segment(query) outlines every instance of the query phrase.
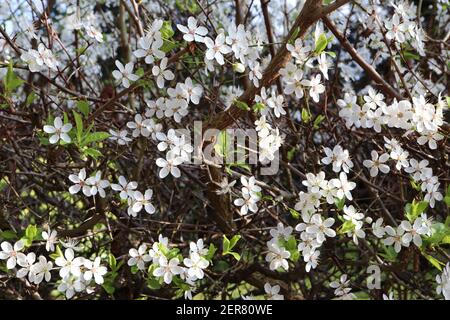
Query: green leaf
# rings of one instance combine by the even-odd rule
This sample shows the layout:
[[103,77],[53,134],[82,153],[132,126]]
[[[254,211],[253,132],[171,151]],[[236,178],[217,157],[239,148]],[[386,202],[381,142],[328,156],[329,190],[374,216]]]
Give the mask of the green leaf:
[[106,139],[110,137],[110,134],[107,132],[93,132],[95,133],[91,133],[84,137],[83,144],[84,145],[88,145],[89,143],[101,141]]
[[236,99],[235,98],[234,103],[238,108],[242,110],[247,111],[251,110],[247,103],[246,102],[240,101]]
[[161,288],[161,284],[160,283],[157,279],[153,278],[149,278],[147,282],[147,284],[150,289],[157,290]]
[[172,28],[171,22],[169,21],[164,21],[162,26],[160,30],[161,34],[161,37],[164,39],[168,39],[172,38],[174,34],[174,30]]
[[171,249],[167,255],[167,259],[169,260],[173,258],[177,257],[180,252],[181,251],[177,248],[172,248],[174,249]]
[[65,124],[69,123],[69,119],[67,114],[65,111],[63,114],[63,123]]
[[176,2],[175,2],[178,9],[182,11],[186,11],[186,10],[193,15],[194,15],[200,11],[200,8],[195,0],[176,0]]
[[117,264],[117,260],[116,259],[112,253],[110,253],[108,257],[108,260],[110,268],[115,271],[116,269]]
[[29,106],[36,100],[37,96],[34,92],[33,90],[27,97],[25,104],[28,107]]
[[343,199],[337,199],[336,197],[335,202],[336,207],[338,210],[342,210],[345,204],[345,197],[341,198]]
[[84,100],[80,100],[76,102],[76,105],[79,111],[87,118],[89,114],[89,105],[87,101]]
[[288,42],[288,43],[293,45],[298,36],[300,32],[300,28],[298,26],[294,31]]
[[294,209],[290,208],[289,209],[289,210],[293,218],[298,219],[300,218],[300,213]]
[[419,183],[418,183],[412,178],[410,178],[410,183],[412,188],[415,189],[415,190],[420,192],[421,191],[421,187]]
[[383,245],[384,253],[380,253],[380,257],[381,256],[390,262],[395,262],[397,259],[397,254],[393,246],[389,246]]
[[64,256],[63,253],[60,248],[59,245],[56,245],[55,252],[56,253],[50,254],[50,258],[54,260],[59,257],[63,257]]
[[421,215],[428,207],[428,202],[426,201],[421,201],[417,204],[416,211],[417,216]]
[[447,188],[445,197],[444,198],[444,202],[446,203],[447,207],[450,207],[450,183]]
[[229,252],[228,254],[232,255],[237,261],[239,261],[241,257],[239,253],[235,252]]
[[308,109],[304,108],[302,108],[301,113],[301,118],[304,123],[309,123],[312,117],[312,116]]
[[245,170],[249,172],[251,172],[251,168],[249,164],[243,163],[239,163],[235,162],[235,163],[226,164],[226,169],[227,173],[231,175],[232,174],[231,169],[233,167],[237,167]]
[[230,243],[229,247],[230,251],[232,250],[237,243],[241,238],[241,236],[239,235],[235,235],[235,237],[234,235],[230,241]]
[[325,34],[321,34],[318,38],[315,43],[315,53],[318,55],[324,51],[327,46],[328,42],[328,40]]
[[450,227],[449,227],[444,224],[440,222],[436,222],[431,225],[431,229],[432,235],[429,237],[425,237],[423,242],[427,245],[429,245],[433,246],[441,244],[443,240],[446,236],[450,235]]
[[420,60],[420,56],[412,52],[408,51],[404,51],[403,54],[404,58],[408,60]]
[[223,255],[225,255],[225,253],[229,252],[230,244],[230,242],[226,235],[223,235],[223,244],[222,242],[223,248]]
[[5,89],[9,95],[9,93],[10,93],[20,86],[20,85],[25,82],[17,76],[14,72],[13,68],[13,64],[12,60],[10,60],[8,66],[6,76],[4,81],[5,85]]
[[318,115],[315,119],[313,124],[313,128],[317,130],[319,128],[320,124],[325,118],[326,117],[322,115]]
[[223,250],[222,254],[223,256],[228,255],[232,255],[238,262],[240,259],[240,254],[231,251],[232,249],[237,243],[241,237],[240,235],[234,235],[230,241],[226,236],[227,235],[223,235]]
[[229,134],[225,131],[227,130],[222,130],[217,137],[217,141],[214,147],[215,152],[222,157],[226,157],[229,152],[232,152],[232,147],[230,141],[231,140]]
[[132,274],[137,274],[135,273],[139,272],[139,270],[137,266],[135,265],[131,267],[130,270]]
[[87,149],[83,149],[83,153],[86,155],[90,156],[95,159],[96,159],[102,156],[103,154],[98,150],[91,148],[85,148]]
[[140,79],[145,73],[144,69],[141,67],[142,68],[138,68],[135,73]]
[[227,261],[223,260],[219,260],[214,266],[213,270],[216,272],[223,272],[229,269],[230,267],[230,266]]
[[336,53],[332,51],[325,51],[324,53],[328,55],[333,58],[336,58]]
[[445,266],[445,264],[430,255],[425,253],[426,252],[421,251],[421,254],[435,267],[439,270],[442,271],[442,266]]
[[17,235],[14,231],[10,230],[7,230],[0,232],[0,238],[4,239],[5,240],[12,240],[17,239]]
[[445,204],[446,202],[447,207],[450,207],[450,196],[445,196],[444,199]]
[[289,252],[293,251],[297,251],[297,242],[294,236],[291,236],[286,242],[285,247]]
[[105,280],[105,281],[102,285],[103,289],[110,295],[111,295],[115,292],[115,288],[113,283],[110,281]]
[[447,216],[444,223],[446,225],[444,226],[450,227],[450,216]]
[[258,112],[262,112],[260,111],[264,110],[265,106],[264,104],[259,102],[259,103],[254,104],[252,107],[253,111]]
[[411,222],[412,222],[428,208],[428,202],[426,201],[422,201],[416,202],[414,199],[412,203],[407,203],[405,206],[405,215],[407,219]]
[[81,115],[79,114],[74,110],[73,111],[74,119],[75,119],[77,135],[77,139],[78,143],[81,143],[83,130],[83,123]]
[[31,242],[36,238],[37,234],[37,227],[34,225],[30,224],[27,228],[25,232],[25,235]]
[[205,257],[207,260],[211,261],[214,255],[217,250],[217,249],[213,243],[211,243],[209,247],[208,251]]
[[353,230],[354,230],[355,226],[353,222],[348,220],[349,221],[345,221],[339,228],[338,233],[341,234],[345,234]]
[[299,260],[300,256],[300,252],[297,250],[295,250],[295,251],[291,253],[291,255],[289,259],[295,263]]
[[180,47],[181,46],[179,42],[171,40],[163,40],[163,44],[160,49],[162,51],[166,53],[167,53],[175,49]]
[[289,151],[288,149],[287,155],[287,159],[290,163],[292,161],[294,157],[297,150],[297,148],[296,147],[292,147]]

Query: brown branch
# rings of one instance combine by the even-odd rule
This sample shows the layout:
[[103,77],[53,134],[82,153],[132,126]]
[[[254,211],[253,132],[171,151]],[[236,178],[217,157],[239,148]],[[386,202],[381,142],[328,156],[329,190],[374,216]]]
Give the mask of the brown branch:
[[330,31],[334,34],[341,44],[351,56],[358,65],[366,71],[369,77],[379,85],[381,90],[388,96],[397,98],[398,100],[402,100],[403,98],[392,86],[383,79],[375,69],[362,58],[344,36],[337,29],[334,24],[330,21],[328,17],[323,17],[322,19],[325,24]]
[[328,5],[323,8],[323,14],[324,16],[329,14],[349,2],[355,2],[352,0],[336,0],[336,1]]
[[[268,38],[269,46],[268,46],[271,57],[275,57],[275,40],[273,34],[271,21],[268,8],[268,4],[271,0],[261,0],[261,6],[265,24],[266,32]],[[281,94],[283,90],[282,89],[281,79],[277,79],[276,86],[277,84],[278,93]]]

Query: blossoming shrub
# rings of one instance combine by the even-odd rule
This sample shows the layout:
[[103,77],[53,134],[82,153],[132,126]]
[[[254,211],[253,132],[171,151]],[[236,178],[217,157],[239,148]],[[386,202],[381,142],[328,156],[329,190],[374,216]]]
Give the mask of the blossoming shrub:
[[[2,80],[0,102],[0,298],[16,299],[406,299],[450,299],[450,207],[448,123],[449,27],[448,1],[308,0],[276,1],[68,1],[1,1],[0,6],[0,74]],[[235,143],[231,130],[246,130],[254,138]],[[270,164],[274,165],[270,175],[263,169]]]

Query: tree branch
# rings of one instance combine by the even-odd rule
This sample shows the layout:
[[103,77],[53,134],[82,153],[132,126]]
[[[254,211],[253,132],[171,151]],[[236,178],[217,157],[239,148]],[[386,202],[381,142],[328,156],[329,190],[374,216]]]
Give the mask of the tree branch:
[[379,75],[377,71],[362,58],[348,41],[345,36],[340,33],[332,22],[325,15],[322,19],[325,24],[330,31],[334,34],[341,44],[351,56],[358,65],[366,71],[370,78],[378,84],[383,92],[390,97],[394,97],[400,100],[404,99],[396,90]]
[[342,6],[349,2],[355,2],[352,0],[336,0],[336,1],[328,5],[323,7],[323,12],[321,13],[325,16],[336,10]]

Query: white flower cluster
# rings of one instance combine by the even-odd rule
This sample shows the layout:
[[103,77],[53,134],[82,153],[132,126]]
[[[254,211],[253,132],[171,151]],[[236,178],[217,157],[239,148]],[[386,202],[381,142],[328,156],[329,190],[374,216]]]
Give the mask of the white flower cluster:
[[339,281],[333,281],[330,283],[330,287],[334,289],[335,289],[334,292],[335,296],[342,300],[351,300],[355,297],[351,292],[351,288],[349,287],[350,283],[350,281],[348,278],[347,274],[342,274],[339,279]]
[[104,283],[104,279],[103,277],[107,272],[107,268],[101,265],[101,257],[96,257],[94,261],[81,257],[75,257],[75,252],[71,247],[64,250],[64,256],[60,256],[55,260],[55,264],[60,267],[59,274],[62,280],[58,287],[58,291],[65,293],[66,297],[69,299],[73,297],[76,293],[86,291],[88,294],[94,290],[90,285],[93,279],[95,283],[100,285]]
[[400,252],[402,247],[408,247],[412,241],[419,249],[422,245],[422,236],[431,236],[431,221],[427,218],[426,214],[421,214],[421,216],[417,217],[411,225],[411,221],[403,220],[398,227],[395,228],[390,226],[383,226],[383,218],[379,218],[376,222],[372,224],[372,231],[374,235],[382,240],[385,245],[389,246],[393,246],[396,253]]
[[135,190],[138,186],[137,182],[133,181],[128,182],[124,176],[120,176],[118,180],[119,184],[112,184],[107,180],[101,178],[101,171],[99,171],[93,176],[86,178],[86,170],[83,168],[76,174],[69,175],[69,179],[74,183],[69,189],[70,194],[76,194],[81,190],[85,196],[90,196],[94,197],[97,193],[100,197],[105,198],[106,196],[105,188],[111,186],[112,190],[119,192],[119,198],[128,202],[128,214],[133,217],[136,217],[139,212],[143,209],[149,214],[155,213],[155,208],[150,201],[153,195],[152,189],[148,189],[143,193]]
[[350,170],[354,166],[352,160],[351,162],[349,151],[343,149],[341,145],[336,145],[332,150],[325,146],[324,151],[327,157],[322,158],[321,162],[326,165],[332,164],[332,168],[334,172],[340,172],[341,170],[348,174]]
[[300,241],[298,245],[298,250],[302,255],[306,264],[305,269],[307,272],[317,267],[319,261],[320,251],[318,250],[326,239],[326,237],[336,237],[336,232],[330,227],[335,223],[335,218],[328,218],[324,220],[321,214],[317,213],[312,215],[304,210],[301,215],[301,217],[303,222],[298,224],[295,228],[296,231],[300,232]]
[[288,260],[291,256],[291,253],[285,249],[285,241],[289,241],[293,230],[291,226],[285,227],[282,223],[278,223],[277,227],[270,230],[270,234],[273,238],[267,242],[268,252],[265,258],[266,262],[268,262],[270,270],[276,270],[281,268],[287,271],[289,268]]
[[184,291],[185,298],[192,299],[192,293],[195,288],[195,281],[199,280],[204,278],[205,274],[204,270],[208,267],[210,263],[206,257],[209,249],[205,247],[202,239],[190,243],[188,257],[183,258],[178,249],[171,249],[167,238],[159,234],[158,242],[154,242],[149,251],[146,244],[141,244],[137,250],[133,248],[129,250],[130,259],[128,261],[128,266],[136,266],[137,269],[142,271],[146,270],[146,263],[150,262],[151,266],[148,268],[153,276],[167,284],[171,284],[175,275],[181,280],[185,282],[188,286]]
[[[312,68],[312,54],[311,47],[307,45],[304,45],[301,39],[297,39],[293,44],[287,44],[286,47],[294,59],[294,63],[290,62],[283,68],[279,72],[286,85],[283,92],[287,95],[295,94],[296,99],[303,99],[305,90],[309,88],[309,95],[315,102],[319,102],[320,96],[321,93],[325,92],[325,87],[321,82],[321,75],[319,74],[313,76],[309,79],[304,79],[304,67]],[[327,53],[321,53],[317,58],[318,67],[325,79],[328,79],[328,71],[330,64],[327,58]]]
[[87,18],[83,20],[80,17],[79,12],[71,14],[69,13],[73,11],[71,6],[68,9],[68,15],[66,21],[68,28],[74,30],[81,30],[84,28],[86,35],[100,43],[104,42],[103,41],[103,36],[99,28],[95,23],[97,19],[91,19]]
[[[409,152],[403,149],[398,141],[393,138],[391,139],[384,138],[385,142],[385,148],[390,151],[389,156],[392,159],[396,161],[396,169],[399,170],[403,169],[406,173],[411,174],[411,178],[415,181],[420,183],[420,188],[422,192],[426,192],[424,200],[429,202],[430,207],[434,208],[435,204],[435,201],[440,201],[444,198],[439,191],[440,183],[437,176],[434,176],[432,168],[428,167],[428,160],[423,160],[419,161],[415,159],[408,159],[409,155]],[[372,158],[373,164],[368,162],[362,163],[372,171],[372,168],[377,165],[381,168],[380,159],[378,164]],[[387,159],[388,157],[384,154],[379,158]]]
[[46,256],[39,256],[36,262],[36,253],[31,252],[26,255],[22,252],[25,248],[23,241],[19,240],[13,245],[5,241],[1,243],[0,259],[7,260],[6,267],[10,270],[15,269],[17,264],[20,268],[16,272],[16,278],[25,278],[28,274],[28,279],[31,283],[38,284],[42,282],[45,278],[45,282],[49,282],[51,278],[50,270],[52,270],[53,264],[51,261],[47,262]]
[[412,102],[405,100],[398,102],[395,100],[389,107],[384,101],[384,97],[381,93],[377,93],[373,88],[369,88],[368,95],[363,96],[365,103],[361,106],[356,103],[356,96],[348,93],[344,94],[344,99],[340,99],[336,102],[341,109],[339,114],[346,122],[348,128],[354,127],[373,128],[376,132],[380,133],[382,129],[382,125],[392,128],[401,128],[410,132],[415,131],[420,134],[416,141],[421,145],[428,143],[429,149],[437,149],[436,141],[442,140],[445,137],[437,131],[443,123],[443,106],[446,104],[440,99],[436,106],[426,102],[425,96],[413,97]]
[[83,194],[88,197],[90,196],[94,197],[95,195],[99,194],[100,197],[105,198],[106,194],[104,189],[109,187],[110,185],[109,181],[101,178],[101,171],[97,171],[95,175],[86,178],[86,171],[83,167],[77,174],[73,174],[69,175],[69,180],[74,183],[69,189],[70,194],[75,194],[82,190]]
[[245,30],[245,26],[241,24],[237,26],[231,23],[225,35],[225,30],[221,29],[215,39],[205,37],[203,41],[207,48],[204,61],[208,70],[212,72],[214,71],[214,60],[220,65],[225,65],[225,57],[223,56],[233,52],[234,58],[240,61],[233,64],[233,69],[238,72],[243,73],[247,67],[250,70],[248,76],[256,88],[260,86],[259,82],[262,78],[262,71],[259,53],[259,45],[251,45],[254,40],[250,32]]
[[[60,292],[64,293],[68,299],[72,298],[76,292],[93,292],[92,281],[99,285],[103,284],[104,280],[103,276],[107,274],[107,268],[101,265],[101,258],[97,257],[92,261],[82,257],[75,257],[75,249],[68,245],[63,255],[56,257],[55,261],[55,268],[52,261],[47,261],[47,257],[40,255],[36,260],[36,255],[33,251],[26,254],[22,252],[25,248],[24,242],[20,240],[13,245],[5,241],[1,243],[0,259],[7,260],[7,269],[12,270],[18,266],[16,273],[16,278],[23,278],[27,277],[29,282],[38,285],[43,281],[49,282],[52,276],[51,271],[55,270],[59,270],[59,275],[61,279],[60,283],[57,288]],[[46,249],[50,252],[54,251],[57,240],[57,232],[49,230],[42,232],[43,239],[46,240]]]
[[152,139],[156,140],[156,134],[162,130],[162,125],[157,123],[151,118],[147,118],[147,112],[145,117],[141,116],[143,115],[137,114],[135,115],[134,120],[127,123],[127,127],[132,130],[132,137],[136,138],[140,136],[147,137],[152,137]]
[[268,93],[264,86],[260,91],[260,95],[255,95],[255,102],[263,104],[264,106],[268,106],[270,108],[263,108],[261,111],[261,115],[266,116],[268,115],[269,110],[272,110],[274,115],[278,118],[282,115],[286,115],[286,112],[283,107],[284,101],[284,95],[276,95],[274,88],[271,88]]
[[[326,164],[333,164],[333,171],[339,172],[339,178],[335,178],[330,180],[325,180],[325,172],[322,171],[317,174],[307,173],[306,178],[302,183],[307,188],[307,192],[301,191],[299,194],[299,200],[295,205],[295,210],[301,212],[301,218],[303,222],[299,223],[294,229],[300,233],[300,237],[297,249],[303,257],[306,267],[307,272],[317,267],[320,253],[319,249],[327,238],[325,237],[336,237],[336,232],[331,228],[335,222],[335,218],[325,218],[318,212],[322,198],[329,204],[333,204],[338,200],[346,199],[353,200],[351,192],[356,186],[356,183],[348,181],[346,172],[353,167],[348,151],[337,145],[333,150],[326,148],[327,157],[321,161]],[[273,238],[268,243],[269,254],[266,256],[266,260],[271,262],[271,270],[277,269],[281,266],[287,270],[288,266],[287,260],[292,254],[284,248],[285,244],[280,244],[279,235],[289,236],[292,231],[290,227],[284,228],[282,224],[279,224],[276,232],[272,234]],[[352,238],[357,245],[359,238],[365,238],[365,233],[363,230],[363,221],[364,215],[358,212],[352,205],[343,207],[344,213],[344,220],[351,223],[345,231]]]
[[21,55],[21,59],[28,64],[29,68],[31,72],[37,72],[44,71],[46,67],[54,71],[57,71],[58,62],[54,56],[51,50],[46,48],[41,42],[38,46],[38,50],[30,49],[26,52]]
[[159,151],[166,151],[166,158],[160,158],[156,159],[156,165],[161,168],[159,172],[159,177],[163,179],[170,173],[173,177],[177,178],[181,176],[180,170],[177,166],[190,161],[190,155],[194,150],[192,146],[184,134],[179,135],[174,129],[169,129],[167,135],[161,132],[159,132],[156,136],[159,141],[158,148]]
[[343,211],[343,217],[346,222],[350,223],[349,228],[345,229],[343,227],[343,232],[346,232],[347,236],[352,237],[353,241],[357,246],[359,242],[358,238],[364,239],[366,235],[365,231],[363,229],[363,225],[365,221],[372,221],[371,218],[366,218],[364,221],[364,214],[360,212],[352,205],[346,206],[344,204]]
[[447,263],[441,274],[436,276],[436,281],[438,285],[436,289],[436,290],[438,294],[442,294],[444,296],[445,300],[450,300],[450,263]]
[[417,7],[413,2],[409,3],[405,1],[390,4],[395,8],[395,12],[391,19],[384,22],[384,25],[387,31],[385,36],[389,40],[394,40],[400,44],[407,42],[411,44],[419,53],[420,55],[425,56],[425,49],[424,44],[425,34],[422,28],[417,25]]
[[249,211],[256,213],[258,209],[257,203],[260,199],[261,186],[256,185],[256,180],[254,176],[252,176],[248,179],[243,175],[240,180],[243,186],[241,190],[241,198],[234,199],[234,205],[240,207],[240,215],[245,216]]
[[274,160],[275,156],[282,144],[283,139],[279,132],[278,128],[273,129],[271,125],[266,120],[266,116],[262,115],[259,119],[255,121],[256,129],[258,133],[258,144],[259,162],[263,163]]

